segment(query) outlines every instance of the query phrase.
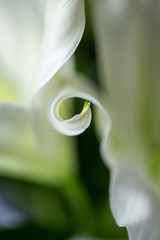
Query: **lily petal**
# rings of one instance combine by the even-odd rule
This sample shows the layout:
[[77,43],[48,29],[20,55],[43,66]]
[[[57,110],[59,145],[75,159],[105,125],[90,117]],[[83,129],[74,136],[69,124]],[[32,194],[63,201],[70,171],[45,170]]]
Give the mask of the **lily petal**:
[[[45,152],[39,148],[35,140],[34,133],[32,127],[32,123],[30,117],[30,112],[28,108],[21,104],[16,103],[12,103],[0,102],[0,168],[0,174],[6,176],[10,176],[27,180],[37,182],[49,184],[54,184],[59,183],[74,173],[76,165],[75,157],[74,152],[72,149],[73,144],[70,140],[66,141],[66,137],[59,134],[51,128],[52,131],[47,131],[48,141],[52,140],[51,144],[49,145]],[[48,150],[49,154],[51,152],[50,147],[52,148],[52,156],[45,154]],[[47,124],[46,124],[41,126],[43,130]]]
[[[157,240],[160,238],[159,225],[159,195],[155,191],[147,171],[149,159],[155,143],[159,146],[159,128],[155,131],[159,117],[159,95],[155,89],[159,89],[159,75],[157,65],[159,65],[159,32],[155,29],[159,29],[160,23],[157,13],[159,10],[159,2],[153,1],[136,1],[120,0],[118,4],[117,1],[103,0],[100,2],[95,0],[93,9],[94,22],[96,26],[95,33],[97,44],[97,48],[99,55],[99,66],[102,72],[103,85],[107,90],[108,94],[108,98],[104,98],[109,110],[113,124],[113,128],[111,135],[109,150],[113,152],[109,156],[109,161],[111,168],[111,176],[110,199],[112,211],[119,226],[127,226],[130,239],[134,240],[151,239]],[[105,145],[102,151],[108,165],[107,152]],[[142,121],[143,115],[145,111],[145,120]]]
[[160,218],[158,209],[159,209],[160,204],[158,199],[152,191],[148,186],[148,185],[140,175],[132,169],[127,166],[123,167],[119,165],[119,169],[114,170],[112,174],[110,193],[111,199],[110,199],[112,211],[115,218],[119,226],[126,226],[128,230],[129,239],[134,240],[143,240],[141,239],[148,240],[152,239],[154,240],[158,240],[160,236]]
[[[12,0],[0,0],[0,41],[0,65],[1,69],[0,76],[2,75],[4,78],[0,77],[0,84],[2,80],[1,87],[3,84],[11,86],[9,88],[17,95],[17,99],[13,98],[13,100],[20,101],[30,101],[34,89],[33,88],[34,84],[33,84],[35,77],[41,39],[43,31],[43,27],[44,5],[43,0],[31,0],[25,1],[17,0],[13,2]],[[0,100],[6,100],[2,97],[4,96],[0,96]]]
[[[45,28],[40,57],[41,59],[38,74],[38,79],[36,91],[32,103],[32,108],[34,127],[36,131],[37,139],[44,138],[39,136],[40,131],[41,121],[44,115],[48,117],[55,129],[64,134],[71,136],[80,134],[89,126],[91,119],[91,113],[89,101],[91,101],[102,109],[106,116],[108,121],[109,117],[108,115],[98,100],[96,100],[97,95],[96,91],[92,91],[93,88],[85,83],[85,81],[81,81],[82,77],[78,80],[76,73],[72,70],[68,76],[59,77],[63,71],[62,68],[58,73],[58,71],[62,66],[64,67],[66,63],[74,52],[78,45],[83,33],[85,24],[84,1],[78,0],[72,0],[52,1],[48,0],[47,2],[45,22]],[[80,114],[68,119],[62,119],[60,112],[60,107],[64,100],[75,97],[82,98],[87,103]],[[43,139],[41,145],[46,144]],[[108,128],[110,128],[110,122]],[[45,99],[45,102],[42,100]]]
[[55,0],[48,0],[46,5],[45,24],[45,30],[41,48],[40,60],[38,73],[37,80],[37,86],[36,90],[40,89],[43,86],[47,83],[72,55],[77,47],[82,36],[84,29],[85,22],[84,9],[84,0],[63,0],[59,1]]

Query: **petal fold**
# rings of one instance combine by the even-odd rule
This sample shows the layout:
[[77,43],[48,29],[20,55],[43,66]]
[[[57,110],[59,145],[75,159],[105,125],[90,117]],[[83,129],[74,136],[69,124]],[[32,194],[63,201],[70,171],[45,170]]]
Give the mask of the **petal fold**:
[[47,0],[46,4],[45,25],[45,29],[41,49],[39,67],[37,78],[37,83],[36,90],[40,89],[43,86],[47,83],[72,55],[77,47],[79,43],[83,33],[85,24],[84,5],[84,0],[63,0],[59,1],[55,0]]
[[119,226],[126,226],[128,231],[129,237],[130,240],[158,240],[160,236],[160,223],[159,208],[160,204],[158,198],[153,191],[149,186],[149,185],[134,169],[129,167],[130,166],[125,167],[119,166],[119,169],[114,170],[112,173],[111,185],[110,190],[110,196],[111,208],[114,216]]

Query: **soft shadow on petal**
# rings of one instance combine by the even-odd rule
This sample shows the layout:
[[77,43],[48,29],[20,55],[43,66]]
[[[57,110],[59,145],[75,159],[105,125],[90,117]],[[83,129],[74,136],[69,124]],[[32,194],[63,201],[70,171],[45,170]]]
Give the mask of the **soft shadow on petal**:
[[[47,122],[47,119],[50,118],[50,114],[53,102],[58,96],[61,91],[65,91],[67,85],[64,80],[65,76],[56,77],[58,70],[67,62],[74,52],[78,45],[81,39],[84,30],[85,20],[84,5],[84,1],[78,0],[63,0],[61,1],[51,0],[46,1],[45,23],[45,27],[41,49],[40,53],[40,57],[39,66],[37,74],[37,84],[35,93],[32,100],[32,108],[33,124],[37,138],[45,152],[46,143],[45,138],[49,144],[49,142],[47,139],[46,129],[52,127],[46,125],[46,128],[40,131],[42,122]],[[49,82],[52,81],[52,84]]]
[[130,240],[158,240],[160,236],[160,218],[158,209],[160,205],[159,201],[155,195],[149,187],[146,181],[140,176],[138,172],[128,166],[119,166],[117,169],[113,170],[112,174],[110,190],[110,196],[111,208],[114,216],[119,226],[126,226],[128,230]]
[[110,194],[112,211],[119,226],[127,226],[130,239],[135,240],[156,240],[160,239],[159,222],[160,222],[159,211],[160,206],[159,197],[152,186],[147,172],[148,162],[154,160],[150,157],[152,150],[154,153],[154,147],[159,149],[159,110],[159,66],[159,41],[160,37],[159,32],[160,22],[157,13],[159,10],[159,1],[137,1],[119,0],[120,4],[113,0],[91,1],[93,12],[96,39],[99,58],[98,58],[102,84],[106,89],[104,101],[108,107],[111,117],[113,125],[113,129],[111,133],[110,144],[115,155],[109,155],[109,162],[107,158],[108,154],[105,144],[102,150],[103,157],[111,167],[111,183]]
[[64,67],[66,63],[70,58],[76,49],[81,39],[84,29],[85,22],[84,5],[84,1],[76,0],[72,0],[52,1],[48,0],[47,2],[45,20],[45,28],[43,40],[41,48],[40,63],[37,78],[37,85],[35,94],[32,101],[32,108],[33,124],[37,138],[43,148],[45,144],[45,138],[41,132],[41,119],[45,118],[47,123],[47,116],[54,128],[64,134],[71,136],[77,135],[81,133],[89,126],[91,119],[91,112],[89,102],[80,114],[65,120],[60,118],[59,114],[57,114],[61,104],[67,99],[76,97],[81,98],[90,102],[90,101],[102,109],[107,120],[107,136],[110,128],[110,120],[108,114],[97,99],[97,95],[96,91],[92,92],[92,86],[82,81],[82,77],[78,79],[73,69],[66,77],[63,73],[62,65]]
[[36,91],[38,90],[47,83],[72,55],[77,47],[81,39],[84,29],[85,22],[84,9],[84,0],[63,0],[59,1],[55,0],[48,0],[46,3],[45,24],[45,28],[44,35],[41,48],[40,59],[37,77],[37,82]]
[[[4,76],[0,80],[1,85],[3,86],[3,83],[9,85],[13,92],[17,95],[17,99],[13,98],[12,100],[21,101],[30,101],[33,93],[34,87],[34,82],[37,66],[37,62],[39,54],[39,50],[43,31],[44,11],[44,4],[42,0],[29,0],[25,1],[19,0],[11,1],[13,0],[0,0],[0,27],[1,31],[0,44],[0,75]],[[2,97],[0,96],[0,100],[7,100]]]
[[[63,136],[58,133],[51,128],[51,131],[46,132],[49,140],[52,139],[51,143],[48,147],[52,146],[52,157],[45,153],[39,148],[34,136],[30,116],[31,118],[29,109],[22,105],[21,104],[1,102],[0,105],[0,166],[0,172],[2,176],[7,176],[14,177],[40,183],[54,185],[62,181],[72,173],[75,169],[75,165],[73,166],[72,164],[75,157],[71,150],[72,149],[72,145],[70,141],[66,141],[65,136]],[[42,129],[45,129],[46,124],[43,126],[42,124]]]

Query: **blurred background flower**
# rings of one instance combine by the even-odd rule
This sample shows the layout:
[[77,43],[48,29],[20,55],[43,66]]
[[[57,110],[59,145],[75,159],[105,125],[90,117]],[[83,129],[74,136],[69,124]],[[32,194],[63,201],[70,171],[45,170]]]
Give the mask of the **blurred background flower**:
[[94,23],[94,27],[98,57],[98,63],[104,95],[104,101],[110,114],[112,121],[112,130],[110,136],[110,155],[111,177],[110,198],[111,208],[118,225],[127,227],[130,239],[153,239],[157,240],[160,238],[159,223],[160,196],[159,195],[159,128],[159,119],[160,115],[159,98],[159,81],[160,74],[159,70],[160,58],[160,21],[159,17],[160,1],[140,1],[125,0],[115,1],[106,0],[96,1],[92,1]]

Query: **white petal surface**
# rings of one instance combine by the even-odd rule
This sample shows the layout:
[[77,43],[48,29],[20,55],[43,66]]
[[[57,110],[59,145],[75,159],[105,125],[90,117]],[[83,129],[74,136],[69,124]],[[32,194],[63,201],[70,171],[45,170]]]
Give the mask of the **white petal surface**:
[[98,60],[102,83],[102,84],[108,93],[107,106],[112,118],[113,126],[114,124],[113,132],[116,138],[121,138],[121,143],[123,144],[138,145],[145,141],[151,144],[159,144],[160,140],[159,125],[160,120],[159,95],[160,82],[159,80],[160,70],[159,66],[160,62],[160,31],[160,19],[159,17],[160,1],[139,1],[122,0],[118,1],[114,0],[103,0],[99,1],[93,0],[91,3],[94,19],[94,28],[97,45]]
[[67,91],[61,94],[63,95],[61,97],[60,95],[52,105],[51,112],[50,120],[55,129],[64,134],[71,136],[80,134],[87,129],[90,124],[91,120],[91,113],[90,104],[88,101],[85,105],[80,114],[78,114],[69,119],[66,120],[61,117],[59,106],[67,99],[76,97],[83,98],[84,100],[89,98],[87,95],[82,92],[69,92],[71,91],[67,92]]
[[50,79],[63,65],[71,56],[74,52],[78,45],[83,33],[85,23],[84,8],[84,0],[63,0],[59,1],[55,0],[47,0],[46,4],[45,25],[45,30],[41,50],[39,68],[37,79],[37,85],[36,90],[40,89],[43,86],[47,83]]
[[129,168],[129,166],[125,166],[124,168],[119,166],[119,169],[114,170],[112,174],[110,193],[111,199],[111,206],[113,214],[119,226],[126,226],[128,230],[130,240],[158,240],[160,237],[160,214],[159,216],[160,203],[158,199],[152,191],[148,186],[148,185],[137,172],[135,172],[133,168]]
[[[75,170],[76,162],[72,160],[75,159],[74,151],[71,151],[73,146],[74,146],[70,138],[66,142],[66,137],[57,133],[53,128],[48,127],[46,132],[47,136],[46,141],[46,152],[43,151],[43,147],[40,148],[35,140],[34,133],[32,127],[32,123],[30,117],[30,113],[29,109],[22,105],[18,104],[8,103],[4,102],[0,102],[0,167],[0,171],[1,175],[14,177],[30,181],[39,182],[45,184],[55,184],[63,182],[69,175],[70,177]],[[43,122],[41,126],[43,130],[41,133],[46,130],[46,126],[48,126],[48,121],[47,123]]]
[[[51,79],[49,83],[43,88],[43,90],[38,93],[33,104],[35,104],[33,115],[34,129],[36,130],[36,134],[41,146],[45,146],[47,138],[47,134],[41,129],[41,123],[45,117],[47,123],[47,117],[50,121],[50,124],[59,132],[66,135],[70,136],[74,136],[84,132],[89,125],[91,120],[91,109],[90,105],[94,104],[97,108],[101,110],[102,117],[105,123],[105,129],[103,129],[103,134],[105,137],[103,140],[105,143],[109,133],[111,127],[111,123],[110,118],[107,112],[102,105],[97,94],[95,89],[93,85],[89,84],[89,81],[83,76],[75,72],[71,72],[68,76],[63,77],[59,75],[56,77]],[[61,106],[65,100],[69,99],[73,99],[75,98],[85,99],[84,100],[85,105],[80,114],[78,114],[68,119],[64,119],[61,117],[60,110]],[[70,109],[66,109],[66,111],[70,112]],[[46,135],[46,140],[44,139]],[[42,100],[45,99],[45,101]]]
[[[86,109],[86,114],[81,114],[75,117],[71,120],[63,121],[57,118],[59,116],[54,117],[55,113],[54,106],[57,102],[58,95],[63,91],[68,90],[68,83],[66,84],[64,80],[65,74],[61,71],[60,77],[54,76],[58,71],[64,65],[74,52],[78,45],[83,33],[84,29],[85,22],[84,7],[84,0],[63,0],[59,1],[53,0],[46,1],[45,24],[45,29],[41,49],[40,59],[37,80],[36,92],[33,98],[32,104],[32,108],[34,127],[36,130],[37,139],[38,139],[44,147],[45,141],[42,133],[41,135],[40,133],[42,118],[49,117],[53,126],[62,133],[70,135],[75,135],[80,133],[85,130],[88,126],[90,122],[91,116],[90,108]],[[70,125],[72,129],[69,130]]]
[[[17,100],[20,101],[30,101],[34,90],[34,84],[38,57],[42,34],[43,30],[44,6],[43,0],[29,0],[25,1],[19,0],[11,1],[13,0],[0,0],[0,70],[0,85],[3,87],[1,75],[5,78],[5,82],[10,85],[12,89],[18,97]],[[4,100],[1,95],[0,100]]]
[[[95,90],[92,93],[92,88],[84,82],[81,82],[82,78],[78,79],[75,72],[73,70],[65,76],[62,69],[58,71],[63,65],[64,69],[66,63],[74,52],[78,45],[83,33],[85,23],[84,4],[84,0],[68,0],[54,1],[48,0],[47,2],[45,20],[45,28],[41,51],[39,68],[37,80],[37,86],[35,95],[32,100],[34,129],[36,129],[36,134],[42,145],[45,146],[45,141],[43,138],[43,134],[39,134],[41,127],[41,120],[45,115],[49,118],[52,125],[55,129],[64,134],[71,136],[77,135],[83,132],[90,124],[91,118],[90,102],[92,102],[101,108],[107,118],[108,124],[106,129],[110,129],[110,122],[109,117],[102,106],[96,98]],[[65,100],[74,97],[83,99],[89,101],[85,106],[81,113],[69,119],[62,119],[60,115],[60,107]]]
[[146,176],[146,171],[148,164],[152,157],[149,159],[155,145],[159,147],[159,116],[159,88],[159,45],[160,34],[159,36],[160,19],[157,14],[159,11],[159,1],[133,1],[123,0],[117,1],[111,0],[91,1],[93,11],[96,41],[99,55],[99,67],[101,71],[102,82],[103,86],[107,89],[108,97],[104,99],[109,110],[113,124],[113,129],[111,133],[110,147],[114,153],[109,155],[109,160],[107,157],[108,153],[104,142],[102,150],[103,156],[106,162],[110,164],[112,173],[110,193],[112,211],[119,226],[127,226],[130,240],[156,240],[160,239],[160,197],[153,191],[153,187]]

